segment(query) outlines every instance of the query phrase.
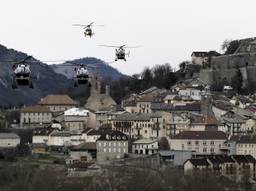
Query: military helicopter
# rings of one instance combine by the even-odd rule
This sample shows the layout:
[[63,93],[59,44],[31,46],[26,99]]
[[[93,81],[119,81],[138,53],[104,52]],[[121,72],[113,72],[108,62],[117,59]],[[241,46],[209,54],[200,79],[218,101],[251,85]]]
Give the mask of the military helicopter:
[[74,78],[75,84],[74,82],[74,87],[77,87],[79,85],[86,85],[90,86],[90,80],[91,82],[89,75],[89,73],[86,66],[87,65],[81,64],[79,67],[74,69],[75,73],[76,71]]
[[77,64],[73,62],[65,61],[66,63],[62,66],[65,67],[69,67],[67,66],[71,67],[70,66],[74,67],[74,73],[75,71],[74,75],[73,80],[74,78],[74,87],[78,87],[78,85],[88,85],[90,88],[91,84],[90,85],[91,78],[89,72],[87,68],[86,64]]
[[126,61],[126,56],[130,56],[130,51],[126,52],[125,49],[126,48],[137,48],[141,46],[132,46],[134,47],[130,46],[123,45],[121,46],[113,46],[105,45],[101,45],[99,46],[106,47],[111,47],[116,48],[115,51],[115,57],[116,55],[115,61],[119,60],[123,60]]
[[12,70],[13,68],[12,88],[15,89],[18,87],[16,86],[29,86],[29,88],[33,88],[33,85],[32,80],[30,67],[27,62],[32,58],[32,56],[28,56],[23,60],[14,64],[13,65]]
[[84,34],[85,37],[89,36],[91,38],[94,34],[91,27],[94,26],[105,26],[103,25],[94,25],[94,22],[93,22],[88,25],[77,24],[73,24],[73,26],[77,26],[82,27],[85,29]]

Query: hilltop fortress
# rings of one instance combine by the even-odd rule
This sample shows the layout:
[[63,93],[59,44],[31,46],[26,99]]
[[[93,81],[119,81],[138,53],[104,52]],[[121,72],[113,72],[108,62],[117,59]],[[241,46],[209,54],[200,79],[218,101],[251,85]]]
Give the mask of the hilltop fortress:
[[248,39],[239,40],[239,46],[234,54],[217,56],[210,57],[207,61],[209,63],[207,67],[204,67],[204,69],[200,70],[199,78],[205,83],[210,85],[219,84],[224,82],[230,84],[232,79],[237,73],[240,70],[243,80],[243,84],[244,86],[248,84],[248,82],[252,83],[256,83],[256,38],[250,38]]

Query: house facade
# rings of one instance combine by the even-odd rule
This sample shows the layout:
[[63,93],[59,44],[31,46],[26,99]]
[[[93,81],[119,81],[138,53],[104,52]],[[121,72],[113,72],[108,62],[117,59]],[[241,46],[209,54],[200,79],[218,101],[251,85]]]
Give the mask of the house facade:
[[43,106],[35,105],[37,106],[32,106],[21,109],[20,118],[20,127],[23,128],[31,128],[31,129],[43,127],[47,125],[51,124],[52,120],[52,113],[50,109],[44,106]]
[[100,161],[98,162],[104,161],[118,159],[124,158],[126,156],[124,155],[128,153],[128,136],[121,132],[117,131],[113,131],[106,133],[99,138],[96,143],[97,153],[97,161]]
[[149,139],[140,139],[133,142],[132,147],[132,153],[134,154],[149,155],[156,154],[158,151],[158,143],[157,139],[147,138]]
[[170,148],[170,149],[177,150],[186,150],[193,151],[197,154],[222,154],[225,147],[225,142],[227,138],[225,133],[220,131],[184,131],[176,135],[169,140]]
[[17,134],[13,133],[0,133],[0,149],[3,148],[14,148],[18,145],[20,144],[20,138]]

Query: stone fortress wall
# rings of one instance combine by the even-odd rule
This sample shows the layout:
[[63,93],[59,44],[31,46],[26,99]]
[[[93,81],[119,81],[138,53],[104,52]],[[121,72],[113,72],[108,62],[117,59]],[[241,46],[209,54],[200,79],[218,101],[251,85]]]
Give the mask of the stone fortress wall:
[[246,39],[240,40],[241,44],[234,54],[230,55],[225,55],[211,58],[210,67],[206,69],[201,70],[199,75],[201,80],[208,84],[212,85],[216,83],[220,83],[221,82],[226,81],[230,83],[232,78],[236,75],[238,69],[239,70],[240,70],[242,75],[244,84],[248,83],[249,82],[255,82],[256,84],[256,38],[249,38],[251,39]]

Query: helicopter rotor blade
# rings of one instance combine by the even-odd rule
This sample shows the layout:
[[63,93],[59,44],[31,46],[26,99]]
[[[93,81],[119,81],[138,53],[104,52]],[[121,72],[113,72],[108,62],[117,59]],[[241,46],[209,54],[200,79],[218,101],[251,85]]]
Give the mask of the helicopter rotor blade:
[[89,27],[93,25],[95,23],[93,22],[92,22],[88,25],[87,26]]
[[125,48],[138,48],[142,46],[140,46],[125,46]]
[[72,24],[72,26],[74,26],[85,27],[89,25],[76,24]]
[[97,46],[106,47],[119,48],[121,46],[117,46],[107,45],[99,45]]

